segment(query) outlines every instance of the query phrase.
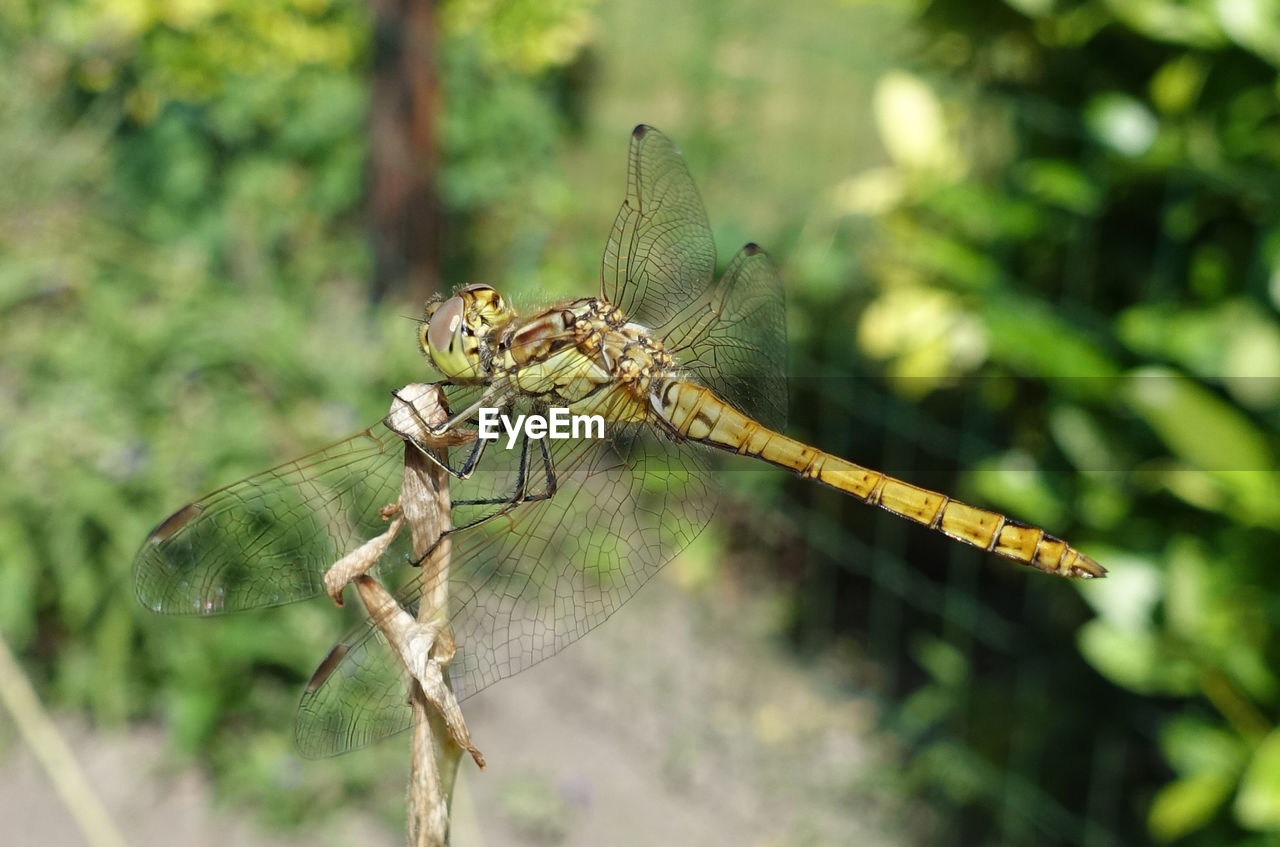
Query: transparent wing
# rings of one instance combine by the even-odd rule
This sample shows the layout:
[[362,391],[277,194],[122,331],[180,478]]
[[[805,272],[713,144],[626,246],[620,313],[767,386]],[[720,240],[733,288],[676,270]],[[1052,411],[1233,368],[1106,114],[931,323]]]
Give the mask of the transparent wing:
[[[225,487],[178,510],[150,533],[134,559],[135,590],[140,602],[154,611],[171,614],[212,615],[285,604],[321,594],[324,574],[336,561],[388,527],[381,510],[397,502],[403,479],[403,439],[379,425],[328,447]],[[455,499],[451,520],[455,527],[484,521],[506,508],[521,483],[515,470],[494,461],[467,486],[470,498]],[[378,565],[379,574],[394,565],[412,563],[411,540],[406,533],[396,538]],[[464,466],[472,444],[448,447],[448,465],[455,468]]]
[[772,429],[785,427],[787,410],[785,302],[781,280],[770,257],[755,244],[748,244],[740,250],[715,286],[673,318],[662,338],[665,348],[675,356],[684,370],[743,412]]
[[641,124],[633,130],[629,153],[626,196],[618,213],[601,260],[601,297],[623,310],[629,319],[661,334],[668,323],[683,306],[700,298],[710,285],[715,266],[715,246],[699,194],[676,146],[659,131]]
[[622,309],[629,319],[650,329],[688,372],[745,413],[775,429],[785,426],[787,404],[785,314],[782,284],[768,255],[753,243],[742,248],[717,284],[711,285],[716,255],[712,235],[699,194],[676,146],[656,129],[640,124],[633,132],[629,155],[627,194],[616,218],[602,258],[602,297]]
[[459,648],[452,665],[452,678],[459,697],[466,697],[559,651],[605,620],[704,529],[716,507],[719,494],[706,468],[707,451],[697,445],[676,445],[644,428],[618,427],[609,441],[553,442],[570,445],[555,455],[557,492],[553,498],[524,505],[508,527],[503,520],[489,522],[455,539],[450,589],[452,626]]
[[[707,471],[707,451],[696,445],[681,445],[636,425],[615,425],[604,440],[545,441],[555,470],[555,496],[524,503],[505,516],[453,534],[449,592],[451,622],[458,648],[449,671],[459,700],[553,655],[606,619],[705,527],[716,507],[716,486]],[[308,756],[332,755],[361,746],[410,725],[403,670],[368,622],[336,646],[303,695],[296,728],[298,747]],[[399,592],[402,604],[414,610],[422,589],[420,576]],[[470,480],[455,484],[455,496],[470,497]],[[529,441],[525,454],[538,453],[538,442]],[[520,461],[503,449],[509,468]],[[486,490],[503,486],[486,481]]]
[[[407,677],[401,661],[371,621],[365,621],[335,645],[317,669],[302,696],[295,725],[295,740],[298,750],[307,758],[322,758],[350,751],[409,728],[412,718],[408,697]],[[417,603],[400,602],[416,616]]]
[[[242,480],[183,507],[154,529],[135,556],[135,591],[141,603],[154,611],[171,614],[209,615],[284,604],[313,596],[323,591],[323,573],[336,560],[387,528],[379,510],[396,501],[401,483],[403,442],[395,436],[370,429],[302,458]],[[408,550],[398,542],[387,557],[404,559]]]

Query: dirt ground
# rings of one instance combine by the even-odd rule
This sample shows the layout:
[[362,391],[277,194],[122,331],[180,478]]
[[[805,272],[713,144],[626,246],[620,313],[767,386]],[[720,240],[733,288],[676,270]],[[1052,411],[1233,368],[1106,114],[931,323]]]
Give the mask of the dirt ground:
[[[608,622],[551,660],[491,688],[463,704],[472,735],[490,764],[483,773],[466,760],[454,804],[454,847],[686,845],[894,845],[917,839],[927,828],[927,813],[892,800],[875,785],[890,762],[887,744],[873,733],[875,714],[869,702],[838,691],[823,667],[801,668],[776,642],[767,593],[753,593],[725,581],[691,592],[681,585],[689,575],[675,562]],[[138,726],[122,736],[93,733],[74,721],[61,723],[92,783],[131,845],[279,847],[355,844],[372,846],[404,844],[403,834],[355,814],[338,826],[284,836],[268,833],[213,797],[209,786],[196,771],[175,771],[168,761],[162,729]],[[0,753],[0,812],[11,847],[87,845],[30,752],[17,742]]]

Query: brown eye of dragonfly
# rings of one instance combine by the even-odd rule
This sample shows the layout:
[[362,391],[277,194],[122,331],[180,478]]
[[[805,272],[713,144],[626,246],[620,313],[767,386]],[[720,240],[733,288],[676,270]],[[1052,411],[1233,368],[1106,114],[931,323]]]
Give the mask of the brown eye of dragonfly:
[[442,303],[429,320],[426,332],[426,341],[430,351],[443,352],[449,349],[455,333],[462,322],[463,318],[464,303],[461,297],[453,297]]

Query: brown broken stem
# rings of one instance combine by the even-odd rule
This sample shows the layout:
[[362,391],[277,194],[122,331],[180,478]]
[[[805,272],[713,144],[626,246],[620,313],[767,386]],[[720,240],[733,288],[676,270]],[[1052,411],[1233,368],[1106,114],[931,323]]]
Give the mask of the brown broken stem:
[[[326,589],[340,606],[342,588],[350,581],[376,624],[410,673],[410,702],[413,715],[412,758],[408,803],[410,847],[444,847],[448,843],[449,809],[461,754],[468,751],[481,769],[485,761],[472,742],[449,682],[448,668],[456,647],[448,619],[448,584],[451,550],[449,537],[451,503],[448,472],[421,451],[430,444],[437,459],[446,460],[445,447],[475,439],[475,435],[452,431],[438,438],[426,430],[447,420],[443,397],[437,385],[413,384],[398,391],[386,423],[406,440],[403,482],[399,502],[384,509],[383,517],[391,520],[388,530],[338,561],[326,575]],[[423,592],[416,621],[378,581],[366,575],[406,523],[411,533],[413,550],[423,572]]]

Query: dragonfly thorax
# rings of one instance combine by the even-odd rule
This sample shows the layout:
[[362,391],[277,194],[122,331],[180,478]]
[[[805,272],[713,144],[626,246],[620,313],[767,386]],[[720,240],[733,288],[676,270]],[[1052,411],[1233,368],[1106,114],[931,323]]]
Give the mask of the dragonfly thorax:
[[656,380],[676,376],[675,361],[645,327],[629,322],[621,310],[599,297],[560,302],[514,320],[490,337],[484,373],[502,396],[522,395],[553,407],[566,407],[577,413],[591,414],[608,410],[607,418],[614,420],[642,419],[649,394]]
[[475,284],[460,288],[452,298],[434,300],[427,305],[425,317],[419,328],[419,343],[436,367],[450,380],[480,379],[487,376],[491,357],[491,339],[499,329],[510,323],[516,314],[496,290],[489,285]]

